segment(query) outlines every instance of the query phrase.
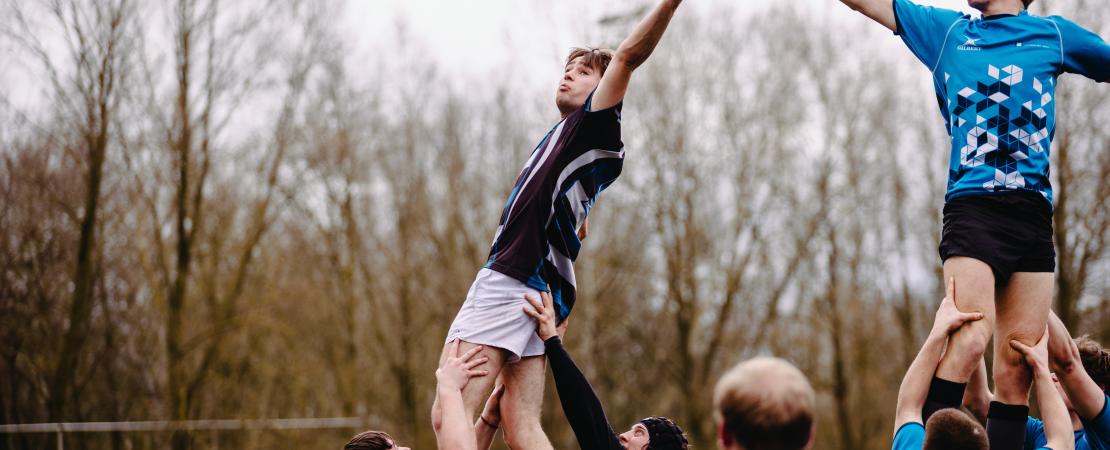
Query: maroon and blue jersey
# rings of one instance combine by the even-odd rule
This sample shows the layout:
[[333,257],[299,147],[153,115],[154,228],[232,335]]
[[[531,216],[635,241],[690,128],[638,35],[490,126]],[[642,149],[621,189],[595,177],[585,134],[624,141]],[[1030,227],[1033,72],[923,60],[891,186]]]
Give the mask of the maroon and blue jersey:
[[621,104],[599,111],[590,110],[592,94],[585,105],[564,118],[537,145],[519,175],[504,207],[496,234],[485,267],[516,279],[541,292],[550,289],[560,319],[567,318],[574,304],[576,283],[573,266],[581,246],[577,233],[600,193],[620,176],[625,151],[621,139]]

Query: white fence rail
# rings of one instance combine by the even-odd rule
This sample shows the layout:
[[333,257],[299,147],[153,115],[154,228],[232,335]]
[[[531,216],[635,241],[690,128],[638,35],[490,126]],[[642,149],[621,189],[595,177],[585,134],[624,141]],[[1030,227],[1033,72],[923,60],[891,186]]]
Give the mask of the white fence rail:
[[56,433],[56,450],[64,450],[64,434],[69,433],[98,432],[124,432],[209,431],[213,433],[213,437],[217,436],[215,432],[234,430],[281,430],[304,429],[357,429],[367,426],[368,422],[367,418],[357,417],[339,417],[333,418],[245,419],[211,419],[176,421],[85,422],[13,424],[0,424],[0,434],[23,433]]

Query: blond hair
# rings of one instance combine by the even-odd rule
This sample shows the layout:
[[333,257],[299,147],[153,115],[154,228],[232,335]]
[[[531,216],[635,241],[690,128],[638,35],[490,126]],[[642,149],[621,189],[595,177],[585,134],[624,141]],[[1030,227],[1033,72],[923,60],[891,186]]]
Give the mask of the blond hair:
[[714,394],[714,405],[717,421],[724,424],[726,432],[743,447],[750,450],[797,450],[805,448],[810,441],[815,419],[815,394],[806,376],[789,362],[778,358],[760,357],[740,363],[724,374],[717,383]]

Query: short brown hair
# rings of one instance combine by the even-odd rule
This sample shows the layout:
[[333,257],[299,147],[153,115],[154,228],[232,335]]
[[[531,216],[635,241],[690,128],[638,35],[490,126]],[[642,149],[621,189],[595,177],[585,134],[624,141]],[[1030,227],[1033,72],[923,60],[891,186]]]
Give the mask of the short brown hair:
[[1023,0],[1024,5],[1027,9],[1035,0]]
[[365,431],[355,436],[344,446],[344,450],[389,450],[395,446],[394,441],[391,436],[384,432],[378,431]]
[[579,58],[583,58],[582,63],[588,67],[598,72],[599,75],[604,73],[613,58],[613,53],[610,49],[589,47],[574,47],[566,59],[565,66],[569,65],[575,60]]
[[815,407],[815,394],[808,380],[802,372],[785,360],[761,356],[738,364],[721,377],[716,386],[714,396],[715,413],[719,422],[723,423],[728,434],[746,449],[773,450],[798,450],[806,447],[810,441],[814,425]]
[[930,416],[926,426],[926,431],[922,450],[989,450],[989,444],[985,429],[974,418],[959,410],[952,408],[945,408]]
[[1097,342],[1086,336],[1081,336],[1075,340],[1084,369],[1088,374],[1099,386],[1105,390],[1110,386],[1110,352],[1105,349]]

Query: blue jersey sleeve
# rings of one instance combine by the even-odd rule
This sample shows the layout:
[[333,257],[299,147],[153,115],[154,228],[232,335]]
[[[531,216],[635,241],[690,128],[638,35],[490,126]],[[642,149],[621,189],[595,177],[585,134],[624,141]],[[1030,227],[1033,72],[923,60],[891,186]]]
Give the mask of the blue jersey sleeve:
[[895,435],[892,445],[892,450],[922,450],[925,434],[925,428],[923,424],[915,422],[910,422],[901,426]]
[[1062,70],[1065,72],[1079,74],[1099,82],[1110,82],[1110,46],[1098,35],[1064,18],[1057,16],[1053,16],[1049,18],[1056,24],[1060,34],[1063,64]]
[[1034,450],[1043,446],[1047,443],[1047,439],[1044,433],[1044,426],[1041,420],[1029,417],[1026,423],[1026,427],[1025,440],[1023,448],[1026,450]]
[[1092,419],[1088,420],[1081,417],[1081,421],[1084,427],[1085,437],[1089,446],[1093,450],[1110,450],[1110,414],[1107,410],[1110,399],[1108,395],[1102,410],[1102,411]]
[[918,5],[909,0],[893,0],[893,6],[897,27],[897,33],[907,46],[921,62],[932,70],[936,68],[947,36],[953,24],[965,16],[957,11]]

